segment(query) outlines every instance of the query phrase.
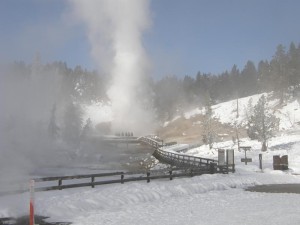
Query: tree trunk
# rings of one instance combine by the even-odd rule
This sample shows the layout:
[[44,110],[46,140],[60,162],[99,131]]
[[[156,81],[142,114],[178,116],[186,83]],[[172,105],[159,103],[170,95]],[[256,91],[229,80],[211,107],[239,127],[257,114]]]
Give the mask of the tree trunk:
[[261,152],[262,151],[263,152],[267,151],[267,148],[266,141],[263,141],[262,146]]

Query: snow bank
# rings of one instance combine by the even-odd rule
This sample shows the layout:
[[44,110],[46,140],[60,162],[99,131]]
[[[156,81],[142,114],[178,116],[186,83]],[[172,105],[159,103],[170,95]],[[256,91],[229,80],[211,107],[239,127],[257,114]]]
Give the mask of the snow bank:
[[[225,175],[216,174],[214,175],[204,175],[196,177],[176,179],[172,181],[162,180],[151,181],[149,184],[141,182],[99,186],[94,189],[82,188],[58,191],[53,191],[36,193],[36,213],[40,215],[50,216],[52,221],[70,221],[76,224],[103,224],[103,219],[108,215],[130,211],[138,206],[142,209],[146,206],[159,207],[166,202],[175,202],[180,199],[191,199],[201,195],[206,196],[210,193],[218,193],[219,199],[216,204],[221,204],[223,196],[229,193],[223,191],[237,190],[249,186],[258,184],[281,183],[300,183],[300,178],[295,176],[288,175],[281,173],[269,175],[270,174],[259,173],[253,174],[246,171],[241,171],[235,174]],[[12,196],[0,197],[0,217],[22,215],[27,213],[29,197],[27,193],[22,195]],[[182,209],[189,206],[189,201],[181,202],[182,205],[175,204],[173,207]],[[98,218],[98,223],[83,219],[88,217]],[[108,220],[107,224],[116,224]],[[207,199],[206,201],[212,204],[211,200]],[[203,204],[207,207],[206,203],[198,203]],[[163,207],[159,210],[165,210]],[[134,224],[140,224],[136,222]]]

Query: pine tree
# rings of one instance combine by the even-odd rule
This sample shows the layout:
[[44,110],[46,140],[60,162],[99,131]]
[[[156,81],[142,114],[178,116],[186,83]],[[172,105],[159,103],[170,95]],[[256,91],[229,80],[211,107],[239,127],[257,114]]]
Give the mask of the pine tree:
[[203,139],[202,140],[204,144],[208,144],[209,145],[209,149],[212,149],[215,137],[215,133],[214,129],[213,118],[212,116],[213,114],[211,106],[212,106],[212,102],[210,96],[208,95],[206,95],[206,101],[205,110],[203,127],[204,129]]
[[78,146],[80,142],[80,137],[82,125],[82,112],[80,106],[73,103],[71,103],[66,109],[64,116],[64,122],[63,137],[65,141],[69,144],[74,147]]
[[278,131],[279,125],[279,119],[269,112],[268,113],[267,103],[266,99],[264,95],[262,95],[257,104],[256,106],[255,104],[253,115],[251,115],[249,120],[248,123],[248,128],[247,132],[249,137],[252,139],[258,139],[262,144],[262,151],[266,151],[267,147],[267,140],[274,136],[275,132]]
[[258,82],[257,84],[258,77],[256,68],[253,62],[249,60],[245,66],[245,67],[241,73],[241,77],[242,87],[244,88],[241,88],[243,91],[242,95],[244,96],[248,96],[254,94],[256,94],[258,89]]
[[277,50],[270,64],[270,67],[273,78],[272,81],[274,82],[273,86],[275,93],[279,94],[280,99],[280,103],[281,105],[284,101],[284,96],[288,88],[289,83],[288,70],[288,58],[286,54],[285,49],[282,45],[277,45]]

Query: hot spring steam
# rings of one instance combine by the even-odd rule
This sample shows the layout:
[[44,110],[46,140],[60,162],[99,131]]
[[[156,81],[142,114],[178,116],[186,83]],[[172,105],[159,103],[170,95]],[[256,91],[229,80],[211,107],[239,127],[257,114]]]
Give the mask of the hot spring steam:
[[125,130],[131,131],[139,135],[152,132],[153,126],[153,118],[152,114],[143,98],[143,92],[146,90],[142,81],[143,77],[148,73],[149,67],[149,63],[142,44],[142,34],[150,25],[149,0],[94,0],[88,1],[78,0],[70,1],[75,17],[82,21],[86,27],[88,39],[91,45],[91,54],[97,65],[99,70],[112,75],[112,82],[107,94],[112,104],[113,118],[112,131]]

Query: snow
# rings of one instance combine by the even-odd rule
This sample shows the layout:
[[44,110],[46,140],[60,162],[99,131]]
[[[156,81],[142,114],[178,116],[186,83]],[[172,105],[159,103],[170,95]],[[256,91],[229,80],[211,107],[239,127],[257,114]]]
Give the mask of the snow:
[[276,111],[275,114],[279,119],[280,117],[280,129],[282,130],[286,130],[292,128],[295,124],[296,122],[300,122],[300,106],[298,101],[296,100],[294,100],[285,105],[284,107]]
[[[286,224],[299,224],[300,220],[298,203],[300,199],[300,195],[294,194],[271,194],[247,192],[242,189],[248,186],[258,184],[283,183],[300,183],[299,177],[280,172],[276,173],[253,173],[242,169],[235,174],[223,175],[219,174],[196,176],[198,177],[176,179],[172,181],[162,180],[152,181],[148,184],[144,182],[99,186],[93,189],[87,188],[82,188],[58,191],[53,191],[36,193],[35,197],[36,213],[42,215],[50,216],[50,221],[68,221],[78,225],[89,224],[200,224],[224,224],[224,221],[228,224],[271,224],[286,220]],[[0,216],[12,216],[26,214],[28,210],[29,198],[28,194],[0,197]],[[275,214],[280,217],[268,217]],[[292,215],[293,221],[289,220]]]
[[[253,148],[247,152],[247,157],[253,158],[253,162],[246,165],[239,160],[244,156],[244,152],[235,151],[236,173],[205,175],[188,178],[178,178],[171,181],[167,179],[154,180],[149,183],[143,181],[120,184],[97,186],[93,189],[88,187],[57,191],[39,192],[35,194],[36,214],[50,217],[49,221],[58,221],[71,222],[75,225],[118,224],[138,225],[143,224],[213,224],[220,225],[225,223],[233,225],[248,224],[289,224],[293,225],[300,224],[299,194],[282,194],[247,192],[244,188],[255,185],[266,184],[300,183],[300,176],[292,174],[300,173],[300,134],[298,129],[290,134],[285,134],[271,139],[269,143],[269,150],[263,153],[263,170],[258,169],[258,155],[260,151],[260,143],[249,139],[243,139],[243,145],[248,145]],[[0,197],[0,217],[17,216],[28,214],[29,198],[29,193]],[[186,154],[194,155],[209,158],[217,158],[217,148],[236,148],[232,141],[216,143],[214,150],[209,150],[208,146],[202,146],[188,150]],[[281,155],[288,154],[290,171],[273,171],[272,166],[272,157],[277,154]],[[178,144],[164,148],[168,151],[176,151],[181,148],[187,148],[187,145]]]
[[[237,99],[217,104],[212,106],[213,116],[214,118],[218,119],[220,123],[234,125],[236,122],[241,125],[245,125],[247,117],[247,110],[248,104],[251,99],[252,105],[255,106],[262,95],[270,97],[273,93],[264,93],[255,95],[238,99],[239,109],[239,116],[240,117],[236,118]],[[300,122],[300,106],[298,100],[288,101],[283,107],[278,109],[274,109],[278,104],[278,100],[277,99],[273,100],[270,100],[268,105],[271,110],[275,110],[275,116],[280,119],[280,127],[279,125],[280,130],[286,130],[292,128],[298,122]],[[204,107],[201,109],[197,108],[185,113],[184,115],[185,119],[189,119],[197,115],[204,115],[205,111]]]
[[[237,151],[237,145],[230,141],[215,143],[212,150],[206,145],[190,149],[190,145],[179,144],[163,148],[164,150],[174,152],[189,149],[184,154],[208,158],[217,159],[217,148],[235,149],[236,173],[204,175],[188,178],[154,180],[149,183],[143,182],[136,182],[98,186],[94,188],[81,188],[35,193],[35,208],[36,214],[50,217],[48,221],[58,221],[71,222],[75,225],[122,224],[135,225],[146,224],[168,224],[176,225],[182,224],[223,225],[258,224],[262,225],[275,224],[286,224],[295,225],[300,224],[300,194],[282,194],[247,192],[244,188],[255,185],[266,184],[300,183],[300,165],[300,129],[295,122],[300,122],[299,105],[298,101],[291,101],[274,113],[281,118],[281,125],[282,133],[268,141],[268,152],[261,152],[261,143],[247,138],[241,140],[241,146],[251,146],[251,151],[247,151],[247,157],[252,158],[252,162],[246,165],[240,161],[244,155],[244,151]],[[0,196],[0,217],[5,217],[27,215],[29,210],[29,193],[7,196]],[[94,124],[112,120],[110,106],[102,103],[96,103],[85,107],[85,118],[91,118]],[[236,101],[234,100],[213,106],[214,116],[224,123],[231,123],[236,119],[234,110]],[[289,155],[289,171],[275,171],[272,167],[272,161],[273,155]],[[249,99],[252,98],[254,106],[260,95],[239,99],[240,109],[240,122],[246,116],[242,108],[247,106]],[[184,114],[186,119],[190,118],[204,111],[198,108]],[[263,154],[263,170],[259,169],[258,155]],[[277,105],[275,101],[269,105]]]

